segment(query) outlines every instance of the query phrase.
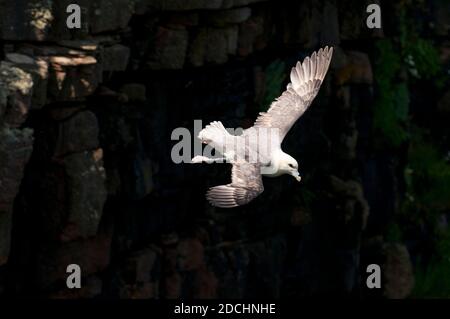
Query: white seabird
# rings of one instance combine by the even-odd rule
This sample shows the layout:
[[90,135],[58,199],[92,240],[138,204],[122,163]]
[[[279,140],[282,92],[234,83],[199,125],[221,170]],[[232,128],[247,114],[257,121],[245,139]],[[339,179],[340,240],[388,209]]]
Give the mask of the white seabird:
[[[290,76],[291,81],[282,95],[273,102],[267,112],[260,113],[253,126],[238,136],[229,134],[220,121],[216,121],[209,124],[199,133],[198,137],[204,143],[209,145],[224,156],[220,161],[225,160],[232,164],[232,183],[210,188],[206,195],[209,202],[214,206],[225,208],[230,208],[247,204],[264,191],[262,175],[272,177],[288,174],[294,176],[297,181],[301,180],[298,170],[298,164],[296,160],[281,149],[281,143],[291,127],[307,109],[317,95],[330,64],[333,52],[333,48],[326,47],[314,53],[292,68]],[[211,163],[219,160],[202,156],[197,156],[192,159],[192,163],[199,163],[204,162]]]

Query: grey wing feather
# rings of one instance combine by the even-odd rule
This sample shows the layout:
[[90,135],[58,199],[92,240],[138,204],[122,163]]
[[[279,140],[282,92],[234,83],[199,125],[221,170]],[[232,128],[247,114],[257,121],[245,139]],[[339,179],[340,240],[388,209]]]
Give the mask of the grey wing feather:
[[321,49],[305,59],[302,63],[298,62],[296,67],[292,68],[290,76],[291,82],[281,96],[274,101],[268,111],[260,113],[259,117],[255,121],[254,127],[270,127],[279,129],[280,139],[281,141],[293,125],[306,110],[316,96],[318,92],[329,67],[333,52],[333,48],[324,47],[326,49]]
[[224,208],[230,208],[240,206],[248,203],[262,193],[264,189],[261,174],[260,165],[241,161],[233,164],[232,171],[232,182],[226,185],[222,185],[210,188],[206,195],[207,200],[214,206]]

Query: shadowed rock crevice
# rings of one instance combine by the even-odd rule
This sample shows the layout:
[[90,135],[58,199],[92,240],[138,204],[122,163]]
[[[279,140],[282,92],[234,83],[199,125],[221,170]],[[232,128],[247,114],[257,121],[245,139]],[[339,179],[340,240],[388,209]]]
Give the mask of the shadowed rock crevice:
[[[393,4],[382,3],[385,30],[369,30],[365,25],[367,1],[302,1],[283,4],[269,0],[84,0],[76,2],[82,7],[82,29],[70,30],[66,27],[66,0],[0,1],[0,294],[52,298],[287,298],[328,295],[361,298],[369,297],[404,298],[412,294],[417,264],[429,247],[437,248],[428,217],[408,218],[423,208],[404,205],[413,183],[405,175],[413,160],[410,144],[414,144],[413,126],[431,130],[432,142],[448,152],[449,89],[445,78],[440,87],[424,76],[418,80],[403,51],[419,57],[423,50],[442,64],[415,65],[417,72],[434,68],[448,70],[450,53],[444,2],[432,1],[437,9],[418,14],[417,26],[434,20],[433,29],[421,28],[418,36],[434,44],[437,54],[424,43],[418,50],[401,48],[396,23],[399,12],[415,12],[412,4],[397,9]],[[283,148],[299,161],[303,181],[299,184],[287,176],[264,180],[265,192],[248,205],[227,211],[211,207],[203,197],[209,187],[229,183],[229,165],[174,164],[169,156],[176,142],[170,139],[173,129],[184,126],[194,135],[194,119],[201,119],[204,125],[220,119],[226,127],[251,127],[255,119],[286,86],[290,67],[326,44],[335,48],[329,73],[314,103],[287,135]],[[374,262],[383,266],[383,289],[373,292],[365,288],[366,267]],[[82,266],[82,289],[70,290],[65,287],[66,267],[72,263]],[[402,236],[392,235],[392,225],[404,220]],[[445,199],[440,204],[436,214],[447,220]],[[436,158],[428,159],[445,171],[437,151]],[[432,170],[424,172],[438,180]],[[430,119],[439,118],[434,127]]]

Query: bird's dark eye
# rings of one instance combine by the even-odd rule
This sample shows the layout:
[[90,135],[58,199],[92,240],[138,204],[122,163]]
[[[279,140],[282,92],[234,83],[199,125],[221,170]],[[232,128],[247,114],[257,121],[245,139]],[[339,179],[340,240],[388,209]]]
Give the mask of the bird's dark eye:
[[294,168],[294,165],[293,164],[289,164],[288,163],[289,167]]

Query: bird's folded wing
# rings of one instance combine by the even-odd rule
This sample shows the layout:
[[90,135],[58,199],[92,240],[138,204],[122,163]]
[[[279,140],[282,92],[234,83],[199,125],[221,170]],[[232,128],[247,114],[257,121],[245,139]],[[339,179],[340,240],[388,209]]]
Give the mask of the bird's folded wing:
[[255,121],[254,127],[267,127],[279,129],[280,139],[281,141],[292,126],[297,120],[307,109],[317,94],[329,67],[333,52],[333,48],[321,49],[305,59],[302,63],[298,62],[296,67],[292,68],[290,76],[291,81],[288,85],[286,91],[278,98],[274,101],[268,111],[260,113],[259,117]]
[[230,208],[246,204],[263,192],[264,188],[259,164],[254,164],[246,162],[238,162],[233,164],[232,173],[232,181],[230,184],[218,186],[210,188],[206,195],[207,200],[214,206],[225,208]]

